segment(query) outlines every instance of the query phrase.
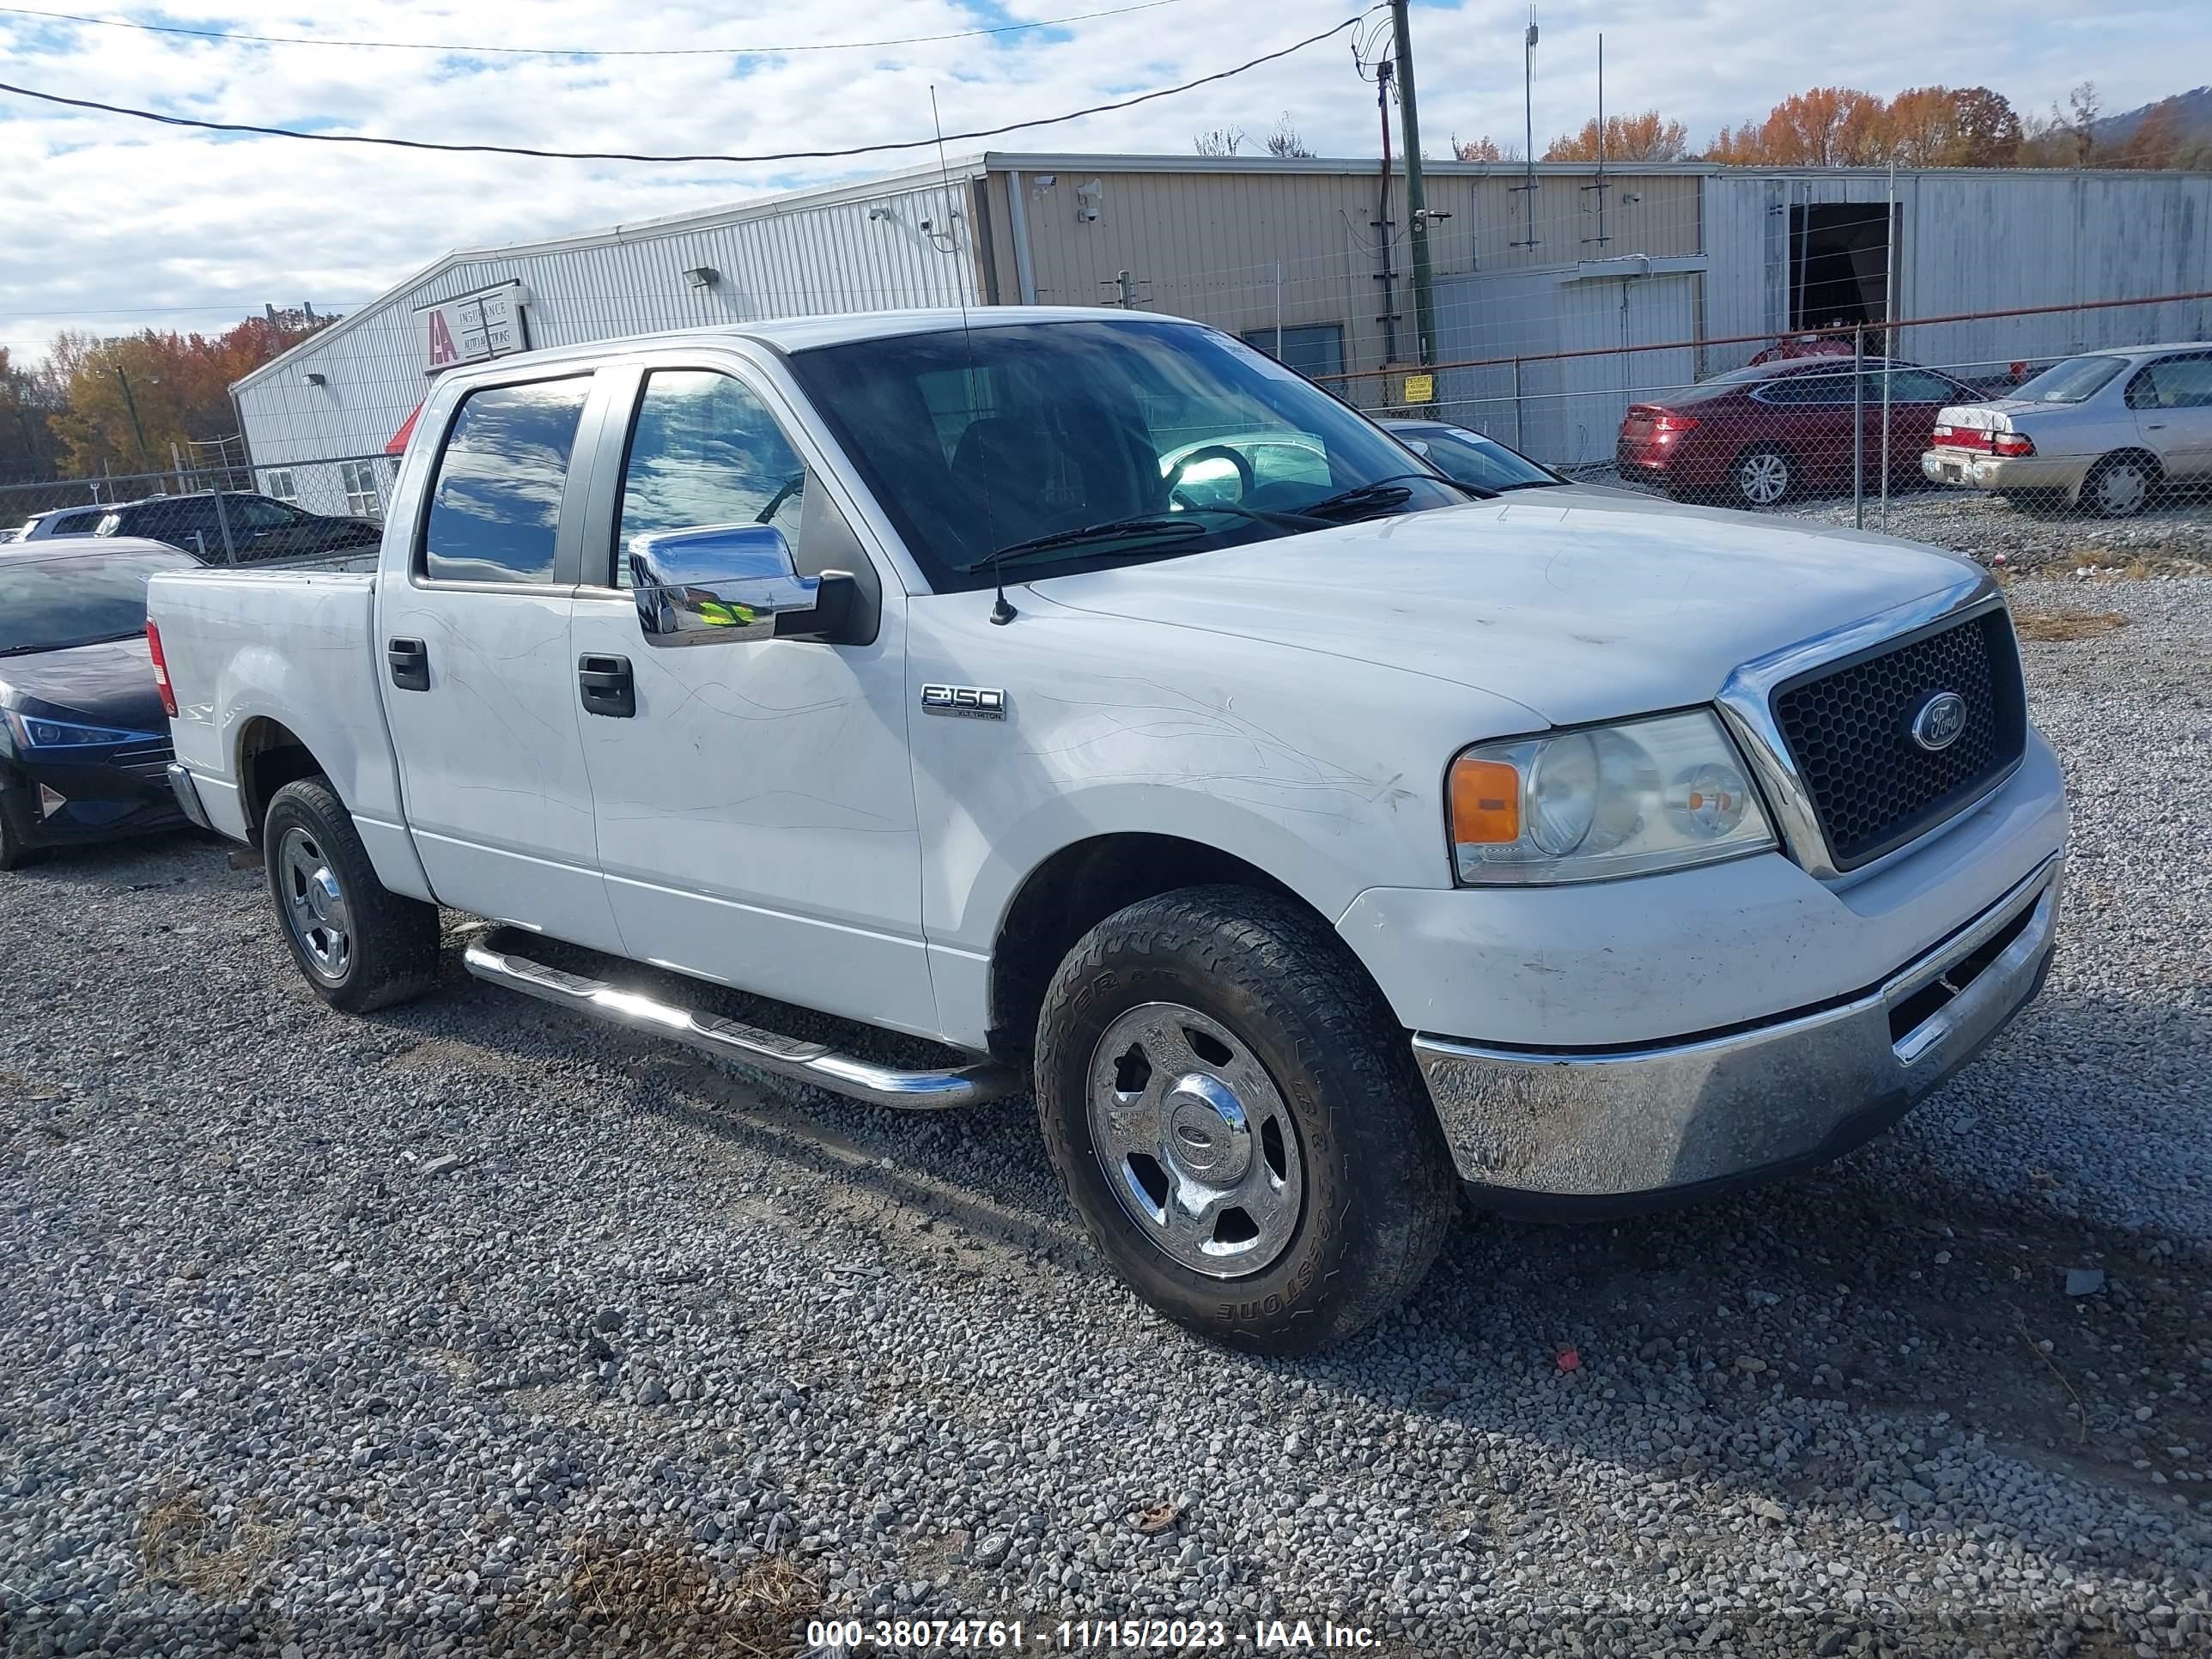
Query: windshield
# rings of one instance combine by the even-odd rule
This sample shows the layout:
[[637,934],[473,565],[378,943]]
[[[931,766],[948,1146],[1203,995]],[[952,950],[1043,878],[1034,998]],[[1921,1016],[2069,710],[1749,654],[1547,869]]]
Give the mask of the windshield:
[[1408,466],[1406,453],[1346,406],[1255,349],[1191,324],[1133,319],[1007,325],[883,338],[794,352],[791,366],[937,592],[988,587],[991,555],[1004,550],[1024,578],[1261,541],[1363,516],[1450,506],[1466,495]]
[[15,556],[0,558],[0,657],[142,635],[146,623],[146,579],[157,572],[196,568],[192,561],[180,555],[142,553],[47,559]]
[[2076,404],[2085,401],[2115,378],[2126,365],[2124,358],[2100,356],[2087,356],[2064,360],[2027,380],[2009,395],[2015,400],[2061,404]]
[[1408,430],[1401,435],[1420,446],[1429,461],[1449,477],[1484,489],[1500,491],[1557,486],[1565,481],[1506,447],[1478,434],[1451,428],[1425,428]]

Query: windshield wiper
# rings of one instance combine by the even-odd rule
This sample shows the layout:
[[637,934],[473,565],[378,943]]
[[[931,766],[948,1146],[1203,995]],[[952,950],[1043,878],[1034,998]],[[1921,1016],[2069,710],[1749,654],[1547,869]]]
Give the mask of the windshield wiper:
[[1188,518],[1148,514],[1079,526],[1021,541],[999,549],[991,556],[955,568],[964,574],[1007,561],[1086,542],[1166,535],[1180,537],[1210,534],[1206,526],[1190,521]]
[[1408,481],[1425,482],[1462,489],[1474,500],[1494,499],[1499,492],[1435,472],[1408,471],[1369,481],[1348,488],[1297,508],[1302,515],[1318,515],[1340,507],[1374,505],[1395,505],[1411,497],[1412,490],[1406,486]]

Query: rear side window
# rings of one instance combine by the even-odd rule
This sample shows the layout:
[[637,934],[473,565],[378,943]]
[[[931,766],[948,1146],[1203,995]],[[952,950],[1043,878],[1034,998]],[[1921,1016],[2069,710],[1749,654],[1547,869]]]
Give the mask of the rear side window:
[[479,582],[549,583],[554,579],[559,515],[580,419],[591,385],[588,375],[477,391],[465,400],[441,451],[425,532],[422,574],[434,580]]
[[2146,366],[2127,388],[2126,402],[2130,408],[2142,410],[2212,408],[2212,356],[2161,359]]

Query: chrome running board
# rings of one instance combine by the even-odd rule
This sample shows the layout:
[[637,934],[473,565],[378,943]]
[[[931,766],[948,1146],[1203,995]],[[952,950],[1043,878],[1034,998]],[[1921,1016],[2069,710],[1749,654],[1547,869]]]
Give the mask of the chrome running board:
[[735,1061],[873,1104],[903,1109],[932,1110],[981,1103],[1018,1091],[1023,1084],[1012,1069],[988,1060],[943,1070],[900,1070],[868,1062],[822,1043],[794,1038],[711,1014],[703,1014],[471,941],[464,951],[465,969],[477,977],[612,1024],[672,1040],[712,1056]]

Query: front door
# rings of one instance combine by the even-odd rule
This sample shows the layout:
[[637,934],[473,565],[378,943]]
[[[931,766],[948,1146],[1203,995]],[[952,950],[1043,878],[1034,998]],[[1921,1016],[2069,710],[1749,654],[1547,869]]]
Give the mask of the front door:
[[459,404],[434,466],[429,505],[404,576],[388,567],[380,580],[375,645],[386,713],[399,761],[408,827],[434,894],[446,905],[598,949],[621,948],[600,875],[569,642],[582,489],[571,488],[570,465],[593,376],[572,374],[472,390]]
[[[629,712],[602,697],[582,715],[601,866],[629,955],[802,1006],[917,1031],[938,1029],[920,915],[920,843],[908,750],[903,605],[886,602],[880,577],[800,428],[765,380],[724,366],[661,357],[633,367],[636,392],[608,417],[573,626],[571,658],[580,672],[628,672]],[[641,631],[623,548],[641,533],[736,524],[770,524],[785,532],[800,574],[851,570],[876,621],[872,643],[845,646],[750,635],[681,647],[658,643]],[[584,707],[582,687],[570,684],[569,706]]]

